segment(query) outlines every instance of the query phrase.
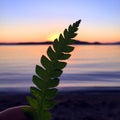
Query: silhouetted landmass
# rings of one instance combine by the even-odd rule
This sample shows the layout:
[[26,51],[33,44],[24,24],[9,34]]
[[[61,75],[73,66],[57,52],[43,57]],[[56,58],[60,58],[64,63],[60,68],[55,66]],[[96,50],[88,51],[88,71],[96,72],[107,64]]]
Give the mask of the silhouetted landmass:
[[89,42],[76,40],[75,43],[75,44],[80,45],[120,45],[120,42],[107,43],[95,42]]
[[51,44],[53,43],[48,41],[46,42],[24,42],[12,43],[0,43],[0,45],[42,45],[47,44]]
[[75,43],[75,44],[82,45],[100,45],[104,43],[96,42],[89,42],[76,40]]
[[119,45],[120,45],[120,42],[117,42],[113,43],[109,43],[107,44]]
[[[25,42],[11,43],[3,43],[5,42],[1,43],[0,44],[1,45],[44,45],[51,44],[54,42],[47,41],[45,42]],[[78,45],[120,45],[120,42],[108,43],[92,42],[88,42],[84,41],[75,40],[75,43],[73,44]]]
[[75,44],[82,44],[80,45],[87,44],[91,44],[89,42],[76,40],[75,41],[74,45]]

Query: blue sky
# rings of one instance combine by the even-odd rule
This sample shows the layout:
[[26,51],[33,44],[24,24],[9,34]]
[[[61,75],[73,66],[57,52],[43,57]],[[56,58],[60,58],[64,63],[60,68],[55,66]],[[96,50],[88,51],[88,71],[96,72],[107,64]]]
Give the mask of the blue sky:
[[79,19],[83,19],[80,27],[78,33],[77,39],[85,41],[94,41],[107,42],[120,41],[120,21],[120,0],[0,0],[0,27],[1,25],[0,32],[0,41],[2,42],[35,41],[44,41],[48,40],[50,34],[51,35],[58,34],[58,33],[63,31],[65,27]]

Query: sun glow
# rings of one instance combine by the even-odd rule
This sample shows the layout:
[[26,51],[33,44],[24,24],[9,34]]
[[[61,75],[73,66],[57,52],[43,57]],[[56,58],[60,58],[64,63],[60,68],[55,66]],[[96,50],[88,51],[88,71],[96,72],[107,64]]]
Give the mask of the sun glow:
[[57,38],[59,37],[59,33],[54,33],[56,34],[51,34],[48,38],[48,40],[53,41]]

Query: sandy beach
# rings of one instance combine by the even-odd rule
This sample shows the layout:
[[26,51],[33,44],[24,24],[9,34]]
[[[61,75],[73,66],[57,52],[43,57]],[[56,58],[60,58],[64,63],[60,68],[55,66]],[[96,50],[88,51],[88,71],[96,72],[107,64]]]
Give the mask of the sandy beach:
[[[58,103],[51,112],[53,112],[53,120],[120,120],[120,91],[82,91],[78,90],[80,91],[70,91],[62,92],[58,93],[57,97],[56,98],[57,103]],[[0,111],[2,111],[8,108],[21,105],[27,105],[26,96],[30,94],[26,93],[24,93],[18,92],[20,93],[11,92],[13,93],[1,93],[0,96]]]

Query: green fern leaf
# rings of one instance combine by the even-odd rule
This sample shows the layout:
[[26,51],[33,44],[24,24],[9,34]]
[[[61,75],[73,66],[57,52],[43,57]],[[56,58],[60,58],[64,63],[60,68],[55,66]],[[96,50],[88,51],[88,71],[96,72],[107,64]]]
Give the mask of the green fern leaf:
[[34,75],[33,78],[33,82],[38,88],[42,90],[43,89],[45,89],[45,81]]
[[62,51],[68,53],[73,51],[74,49],[74,47],[70,46],[66,46],[64,50]]
[[45,110],[49,110],[53,108],[56,104],[56,102],[55,101],[46,99],[45,101],[44,99],[43,106],[44,111]]
[[38,105],[37,100],[29,96],[27,96],[27,99],[30,105],[35,109],[39,108],[38,107]]
[[42,66],[36,65],[36,67],[35,71],[37,75],[33,75],[33,82],[35,85],[35,87],[30,87],[30,91],[32,95],[32,97],[28,96],[27,98],[29,105],[30,103],[31,108],[25,108],[23,109],[25,113],[27,112],[31,115],[34,120],[51,120],[52,116],[49,110],[53,108],[56,104],[56,103],[54,100],[54,99],[57,94],[57,88],[56,88],[59,84],[60,81],[59,78],[61,76],[63,68],[68,64],[62,60],[66,60],[71,56],[70,51],[71,53],[74,49],[73,45],[72,47],[71,45],[76,41],[71,38],[73,38],[77,35],[76,31],[77,31],[81,20],[79,20],[68,27],[68,29],[65,29],[62,35],[61,33],[58,39],[57,37],[53,43],[53,47],[49,46],[47,50],[47,56],[42,55],[40,62]]
[[57,56],[59,60],[68,60],[66,59],[70,58],[71,54],[69,54],[59,53],[59,55]]
[[56,69],[60,69],[60,70],[64,68],[67,64],[66,62],[62,62],[56,61],[55,63],[54,61],[53,68]]
[[[40,66],[36,65],[36,73],[40,78],[45,79],[46,79],[46,78],[48,75],[47,70],[44,69]],[[49,77],[48,76],[48,78],[49,78]]]
[[35,97],[40,99],[42,95],[41,89],[40,91],[38,88],[34,87],[30,87],[30,91],[34,97]]
[[52,78],[56,78],[59,77],[62,73],[63,71],[59,69],[55,69],[57,70],[51,71],[52,72],[48,75]]
[[43,55],[41,58],[41,63],[45,69],[50,70],[54,69],[53,68],[53,65],[51,61],[45,56]]
[[48,80],[47,84],[47,88],[53,88],[57,86],[58,86],[60,80],[57,78],[52,79]]
[[51,47],[50,45],[47,51],[47,54],[51,61],[57,61],[57,57],[55,52]]
[[43,110],[42,112],[41,110],[40,116],[38,120],[49,120],[53,117],[52,116],[50,112],[47,111],[49,110]]
[[53,89],[47,89],[45,93],[46,93],[46,99],[51,99],[55,98],[55,97],[57,94],[57,89],[55,88],[51,88]]

